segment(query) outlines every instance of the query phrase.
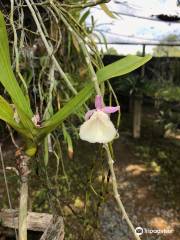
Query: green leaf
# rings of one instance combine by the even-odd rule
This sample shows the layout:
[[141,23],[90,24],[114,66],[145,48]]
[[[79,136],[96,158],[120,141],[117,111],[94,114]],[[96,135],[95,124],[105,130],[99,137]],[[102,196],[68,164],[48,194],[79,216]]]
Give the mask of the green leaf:
[[[94,85],[91,83],[89,83],[71,100],[61,109],[48,120],[45,122],[41,129],[39,129],[39,133],[37,137],[37,141],[41,139],[56,128],[58,126],[72,113],[74,112],[81,106],[86,102],[86,100],[90,98],[94,91]],[[116,62],[106,66],[101,69],[97,72],[98,81],[101,83],[108,79],[116,76],[120,76],[128,73],[132,71],[141,66],[151,59],[151,56],[140,57],[136,56],[132,56],[130,55]]]
[[1,45],[4,52],[8,62],[9,65],[10,63],[9,48],[8,42],[8,38],[6,30],[6,28],[3,16],[0,10],[0,47]]
[[0,97],[0,119],[8,123],[12,126],[18,127],[18,125],[14,119],[14,113],[13,109],[9,103],[1,96]]
[[[23,127],[21,127],[25,130],[26,134],[29,138],[33,138],[33,137],[36,133],[35,127],[31,120],[32,116],[33,115],[30,107],[28,102],[21,89],[13,73],[11,66],[9,52],[8,40],[7,33],[5,25],[5,22],[2,14],[0,11],[0,57],[1,55],[0,62],[0,82],[2,83],[6,90],[9,94],[12,100],[15,105]],[[17,130],[16,126],[13,127]],[[9,123],[12,127],[12,121],[11,124]],[[4,121],[6,121],[5,118]],[[7,103],[6,106],[7,108]]]
[[9,51],[8,40],[7,33],[5,25],[5,22],[2,14],[0,11],[0,82],[2,83],[6,90],[9,94],[14,104],[21,109],[31,118],[33,114],[32,113],[31,109],[28,102],[21,89],[14,75],[11,67]]
[[144,56],[146,57],[141,57],[132,55],[128,55],[128,56],[113,63],[108,65],[101,69],[96,72],[99,82],[104,81],[108,79],[126,74],[133,71],[134,70],[145,64],[147,62],[153,57],[149,55]]
[[109,10],[108,6],[105,4],[100,4],[101,9],[110,17],[116,19],[118,18],[115,16],[111,10]]
[[48,143],[48,137],[47,135],[44,139],[44,161],[45,167],[47,167],[49,159]]
[[29,138],[31,138],[33,140],[35,136],[36,136],[38,132],[38,128],[36,128],[34,124],[31,119],[31,118],[28,117],[26,113],[22,110],[20,108],[16,107],[17,109],[18,115],[20,119],[21,123],[23,126],[25,130],[29,132]]
[[67,144],[68,150],[67,148],[68,152],[68,155],[71,160],[73,156],[73,144],[72,139],[66,128],[64,124],[62,124],[62,127],[64,139]]
[[90,10],[87,10],[81,17],[79,21],[79,24],[82,25],[85,21],[89,15],[90,14]]
[[29,131],[24,129],[22,125],[17,123],[14,118],[14,111],[11,105],[1,96],[0,97],[0,119],[4,121],[14,128],[16,131],[29,138]]

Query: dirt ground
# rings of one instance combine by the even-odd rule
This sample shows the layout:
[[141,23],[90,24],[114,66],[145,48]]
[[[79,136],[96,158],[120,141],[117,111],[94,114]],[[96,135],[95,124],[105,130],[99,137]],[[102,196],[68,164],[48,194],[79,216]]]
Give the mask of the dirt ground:
[[[156,115],[150,114],[146,111],[143,116],[142,137],[138,140],[134,140],[131,135],[130,126],[130,121],[127,121],[128,117],[124,118],[125,123],[122,122],[122,127],[120,131],[120,138],[114,144],[116,160],[114,167],[115,166],[118,183],[119,192],[127,212],[135,227],[141,227],[140,231],[144,232],[140,236],[142,240],[180,240],[180,181],[179,177],[180,171],[180,148],[169,140],[164,138],[159,125],[154,120]],[[119,213],[116,208],[115,202],[112,200],[105,204],[101,216],[100,214],[102,228],[107,240],[133,240],[132,234],[130,232],[125,221],[119,218]],[[152,233],[152,230],[159,230],[159,233]]]
[[[157,188],[156,179],[158,175],[151,166],[147,166],[142,160],[135,156],[134,150],[134,146],[126,138],[126,142],[120,143],[121,142],[116,143],[116,156],[119,156],[115,164],[117,178],[118,182],[119,192],[127,212],[135,227],[142,227],[144,232],[140,237],[144,240],[150,239],[169,240],[180,240],[180,225],[179,204],[174,204],[171,198],[172,202],[168,201],[171,197],[166,189],[163,185]],[[119,218],[119,214],[115,206],[115,202],[112,200],[104,205],[102,213],[100,216],[101,220],[101,226],[105,235],[108,240],[132,240],[134,239],[124,220]],[[150,230],[161,230],[160,234],[145,233]]]

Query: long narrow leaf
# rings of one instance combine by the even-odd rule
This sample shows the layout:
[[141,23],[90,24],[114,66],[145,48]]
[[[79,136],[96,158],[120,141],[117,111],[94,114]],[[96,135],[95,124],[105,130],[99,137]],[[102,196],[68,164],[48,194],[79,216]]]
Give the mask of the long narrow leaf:
[[114,14],[108,7],[106,4],[100,4],[101,9],[110,17],[116,19],[118,18],[114,15]]
[[[70,114],[74,112],[81,106],[85,103],[88,98],[93,94],[94,88],[93,84],[91,83],[90,83],[80,91],[77,96],[76,96],[71,100],[60,110],[55,114],[47,121],[44,124],[40,130],[37,139],[40,139],[52,131],[67,118]],[[140,57],[136,56],[131,56],[131,55],[126,57],[99,70],[97,73],[98,80],[100,83],[112,77],[119,76],[126,74],[132,71],[141,66],[151,59],[151,56]]]
[[30,118],[33,115],[30,107],[28,102],[21,89],[13,73],[10,62],[9,50],[7,34],[5,23],[2,13],[0,11],[0,82],[1,82],[12,99],[13,103],[18,107],[20,107]]
[[149,55],[144,56],[146,57],[141,57],[132,55],[128,55],[128,56],[113,63],[108,65],[101,69],[96,72],[98,73],[96,73],[99,80],[100,81],[104,81],[108,79],[126,74],[133,71],[134,70],[145,64],[147,62],[153,57]]
[[23,126],[17,123],[14,118],[14,113],[13,109],[9,103],[1,96],[0,97],[0,119],[4,121],[14,128],[16,131],[20,133],[24,136],[28,138],[30,137],[29,132],[29,131],[23,128]]

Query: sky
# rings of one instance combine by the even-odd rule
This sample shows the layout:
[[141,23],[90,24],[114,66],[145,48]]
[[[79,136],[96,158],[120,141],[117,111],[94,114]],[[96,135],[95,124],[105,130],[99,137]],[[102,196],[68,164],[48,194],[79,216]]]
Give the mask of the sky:
[[[153,41],[155,43],[166,39],[168,35],[176,35],[180,43],[180,23],[169,23],[160,21],[156,21],[156,17],[152,15],[164,14],[171,15],[176,15],[180,17],[180,6],[177,8],[177,0],[123,0],[111,0],[111,2],[107,4],[108,8],[115,13],[120,13],[136,15],[142,17],[154,19],[153,20],[138,18],[127,16],[120,14],[116,15],[116,19],[112,19],[104,13],[100,7],[92,8],[91,13],[95,20],[95,33],[99,33],[103,34],[109,43],[116,42],[128,41],[145,42]],[[132,53],[136,53],[139,49],[140,52],[143,47],[139,46],[110,45],[109,47],[113,46],[118,52],[120,55],[123,51],[124,54]],[[152,53],[154,46],[147,46],[146,49],[147,52]],[[88,21],[90,25],[90,17]]]

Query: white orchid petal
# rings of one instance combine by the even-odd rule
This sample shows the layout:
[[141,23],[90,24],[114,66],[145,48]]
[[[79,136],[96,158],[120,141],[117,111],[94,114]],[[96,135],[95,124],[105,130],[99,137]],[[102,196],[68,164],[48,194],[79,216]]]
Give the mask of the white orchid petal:
[[111,141],[116,137],[117,133],[117,132],[115,128],[108,115],[105,113],[101,111],[98,111],[94,112],[90,119],[84,122],[80,127],[80,138],[91,143],[107,143]]

